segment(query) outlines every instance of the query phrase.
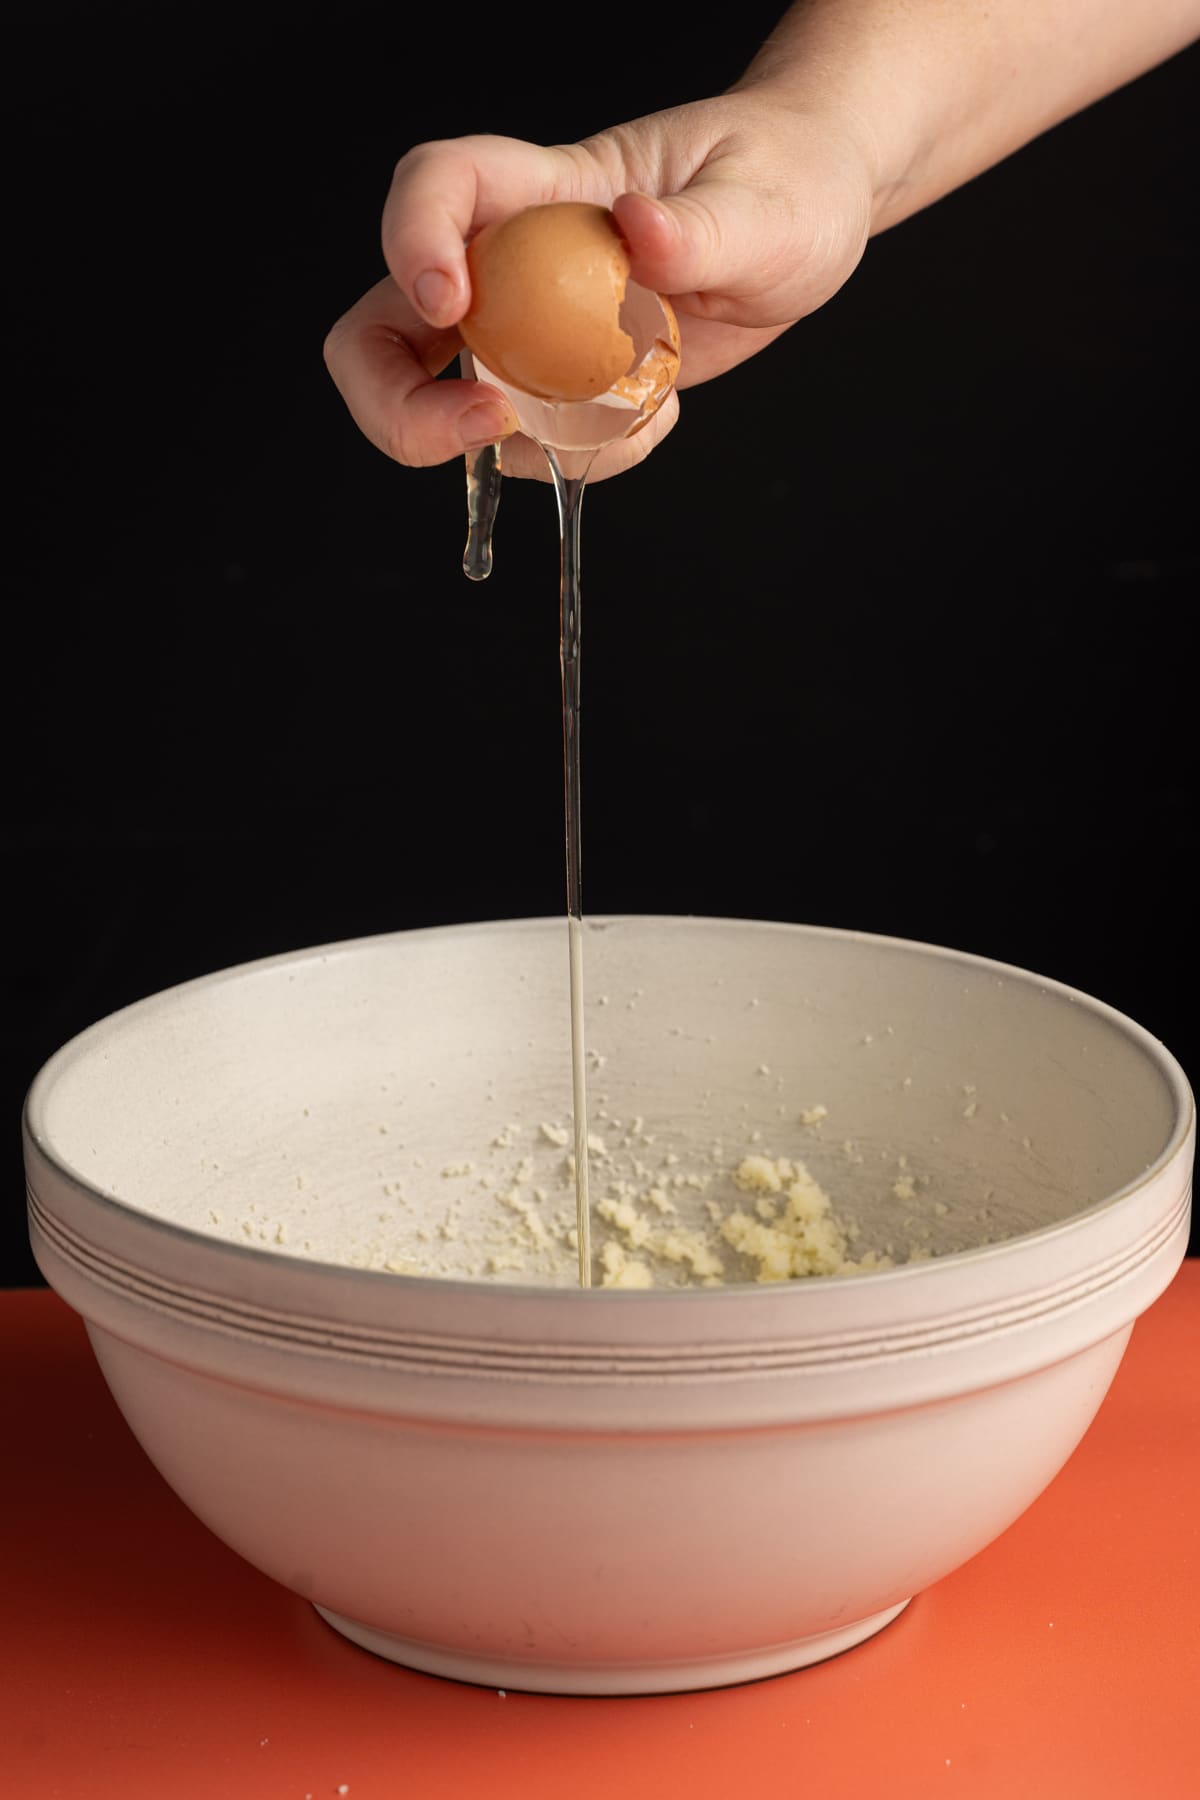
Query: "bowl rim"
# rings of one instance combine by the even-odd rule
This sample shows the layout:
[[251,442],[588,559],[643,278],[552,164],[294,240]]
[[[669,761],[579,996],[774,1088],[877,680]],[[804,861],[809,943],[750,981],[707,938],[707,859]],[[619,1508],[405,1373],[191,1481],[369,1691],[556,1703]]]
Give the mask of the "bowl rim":
[[[218,968],[154,991],[100,1017],[61,1044],[42,1064],[27,1089],[21,1112],[22,1140],[65,1182],[113,1220],[132,1221],[176,1245],[189,1244],[230,1254],[248,1268],[278,1266],[313,1276],[323,1271],[369,1285],[369,1291],[504,1295],[528,1302],[574,1295],[573,1305],[692,1305],[700,1293],[708,1303],[726,1304],[812,1290],[812,1281],[732,1282],[718,1288],[566,1288],[537,1283],[402,1274],[299,1256],[282,1247],[241,1244],[132,1206],[107,1192],[55,1150],[44,1124],[45,1105],[60,1073],[118,1020],[163,1009],[181,995],[218,987],[275,967],[326,962],[399,943],[485,934],[566,931],[565,914],[474,920],[373,933],[275,953]],[[873,946],[957,963],[975,972],[1022,983],[1087,1010],[1130,1040],[1155,1064],[1175,1103],[1174,1126],[1155,1159],[1130,1182],[1062,1219],[1003,1240],[917,1261],[834,1278],[839,1289],[870,1284],[934,1280],[982,1259],[991,1264],[1078,1232],[1087,1222],[1111,1212],[1151,1185],[1184,1151],[1195,1130],[1196,1101],[1184,1069],[1166,1045],[1129,1015],[1083,990],[1015,964],[938,943],[844,927],[724,915],[616,912],[587,915],[585,929],[627,924],[751,930]]]

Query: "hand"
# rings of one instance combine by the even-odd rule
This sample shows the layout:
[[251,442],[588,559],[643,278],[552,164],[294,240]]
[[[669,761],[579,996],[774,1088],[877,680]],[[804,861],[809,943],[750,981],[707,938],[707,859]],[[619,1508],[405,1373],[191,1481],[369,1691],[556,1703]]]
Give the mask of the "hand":
[[[857,266],[870,231],[872,196],[868,148],[853,114],[780,103],[765,82],[614,127],[580,143],[550,148],[484,135],[421,145],[401,158],[383,214],[383,247],[389,273],[334,326],[325,345],[328,368],[365,436],[395,460],[413,467],[439,463],[515,431],[516,421],[499,390],[479,382],[435,378],[453,359],[462,344],[456,328],[471,300],[463,243],[485,224],[536,203],[583,199],[611,207],[630,250],[632,279],[672,298],[682,335],[681,388],[713,378],[750,357],[832,296]],[[643,431],[597,456],[591,479],[613,474],[640,460],[672,429],[679,403],[673,394]],[[504,447],[505,474],[547,476],[538,447],[518,435]]]

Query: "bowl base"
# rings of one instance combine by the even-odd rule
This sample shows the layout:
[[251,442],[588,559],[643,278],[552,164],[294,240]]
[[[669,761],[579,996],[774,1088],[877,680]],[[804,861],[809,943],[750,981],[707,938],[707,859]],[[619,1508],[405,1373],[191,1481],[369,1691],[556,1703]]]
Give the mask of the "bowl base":
[[889,1625],[910,1602],[906,1600],[845,1626],[763,1650],[727,1657],[712,1657],[677,1663],[647,1664],[549,1664],[469,1655],[391,1634],[315,1605],[316,1612],[335,1630],[360,1647],[419,1672],[501,1690],[584,1696],[656,1694],[690,1691],[744,1683],[794,1671],[851,1649]]

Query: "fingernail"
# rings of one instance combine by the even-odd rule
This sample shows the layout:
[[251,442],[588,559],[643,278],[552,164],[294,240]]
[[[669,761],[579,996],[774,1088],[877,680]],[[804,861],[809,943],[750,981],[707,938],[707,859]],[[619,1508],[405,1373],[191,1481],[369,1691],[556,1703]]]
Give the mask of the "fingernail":
[[438,324],[443,314],[448,310],[455,296],[455,285],[450,276],[441,270],[434,269],[425,271],[416,277],[413,286],[413,297],[418,310],[430,324]]
[[463,439],[464,448],[473,449],[511,435],[517,429],[515,420],[504,405],[491,402],[481,402],[468,407],[459,417],[458,423]]

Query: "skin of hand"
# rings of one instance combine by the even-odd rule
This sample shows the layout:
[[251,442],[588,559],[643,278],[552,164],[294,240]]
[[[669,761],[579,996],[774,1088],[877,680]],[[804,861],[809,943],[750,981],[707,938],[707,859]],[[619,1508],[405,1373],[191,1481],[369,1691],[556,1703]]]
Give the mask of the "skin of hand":
[[[1177,51],[1200,33],[1200,0],[998,0],[983,8],[955,0],[796,0],[738,84],[723,95],[640,118],[573,145],[542,147],[507,138],[469,137],[420,145],[397,165],[384,215],[383,248],[389,274],[335,325],[326,342],[326,362],[357,423],[372,442],[402,464],[434,464],[515,431],[515,421],[498,390],[475,382],[435,379],[461,348],[456,327],[471,303],[463,243],[482,226],[533,204],[580,199],[610,206],[630,249],[632,279],[671,298],[680,322],[683,356],[679,386],[697,384],[736,366],[829,299],[855,270],[872,232],[888,228],[1016,150],[1034,136]],[[674,424],[679,404],[674,393],[644,430],[595,458],[593,481],[642,459]],[[541,451],[518,435],[504,449],[505,472],[546,477]]]
[[[611,207],[630,250],[632,279],[673,299],[682,339],[681,388],[710,379],[750,357],[837,292],[862,257],[871,226],[873,182],[862,131],[851,116],[780,105],[764,91],[750,87],[622,124],[577,144],[548,147],[488,135],[421,144],[400,159],[385,207],[382,240],[389,273],[337,322],[326,341],[326,363],[359,428],[384,453],[409,466],[436,464],[515,431],[515,419],[499,391],[478,382],[436,378],[462,347],[456,327],[471,301],[464,244],[479,228],[525,207],[555,200],[592,201]],[[644,430],[596,456],[590,480],[602,479],[643,459],[676,422],[679,401],[672,395]],[[547,478],[541,450],[518,435],[505,444],[504,473]]]

